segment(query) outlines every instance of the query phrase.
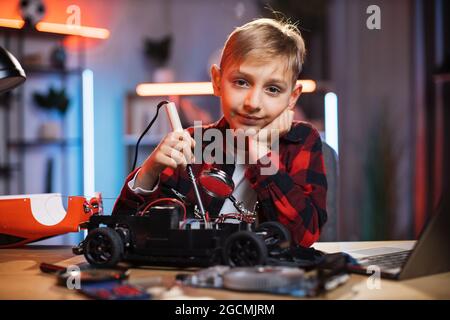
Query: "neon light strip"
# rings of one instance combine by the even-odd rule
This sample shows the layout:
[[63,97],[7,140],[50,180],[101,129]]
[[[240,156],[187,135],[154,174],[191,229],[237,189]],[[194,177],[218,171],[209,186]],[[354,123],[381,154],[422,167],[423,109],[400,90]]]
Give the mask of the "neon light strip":
[[141,96],[154,96],[177,95],[211,95],[213,92],[213,90],[211,82],[187,82],[183,83],[147,83],[139,84],[136,89],[137,94]]
[[[213,95],[213,90],[211,82],[180,82],[178,83],[142,83],[137,86],[136,91],[139,96],[159,96],[182,95]],[[302,84],[303,88],[302,92],[307,93],[312,92],[316,90],[316,82],[312,80],[298,80],[296,84]]]
[[107,29],[82,26],[52,23],[46,22],[39,22],[36,26],[37,31],[63,34],[81,36],[90,38],[107,39],[110,33]]
[[[80,36],[91,38],[105,39],[109,38],[110,33],[108,29],[82,26],[71,25],[46,22],[40,22],[36,24],[36,30],[43,32],[55,33],[62,34]],[[24,21],[19,19],[8,19],[0,18],[0,27],[4,27],[17,29],[21,29],[24,25]]]
[[20,29],[23,27],[24,23],[24,21],[23,20],[13,19],[8,19],[0,18],[0,26],[3,27],[18,29]]
[[325,95],[325,140],[338,154],[338,101],[337,96],[334,92],[330,92]]
[[94,196],[95,190],[95,178],[94,155],[94,97],[93,76],[93,72],[87,68],[82,74],[83,100],[83,169],[84,185],[83,194],[88,197]]

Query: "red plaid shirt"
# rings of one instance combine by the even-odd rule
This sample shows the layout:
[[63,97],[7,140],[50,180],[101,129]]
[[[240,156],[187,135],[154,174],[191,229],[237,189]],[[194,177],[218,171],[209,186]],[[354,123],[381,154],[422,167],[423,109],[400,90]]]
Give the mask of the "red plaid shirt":
[[[319,133],[310,125],[304,122],[294,121],[289,132],[279,138],[278,155],[273,151],[267,155],[274,159],[278,157],[278,171],[272,175],[261,175],[262,163],[269,163],[263,159],[254,164],[246,165],[245,177],[249,182],[256,193],[259,204],[258,211],[259,221],[279,221],[289,229],[296,243],[305,247],[311,246],[319,237],[321,228],[327,220],[326,203],[327,184],[322,153],[322,145]],[[144,204],[162,197],[173,197],[172,188],[184,195],[190,203],[196,203],[194,192],[186,171],[179,168],[173,169],[168,167],[160,175],[160,181],[155,191],[145,195],[135,193],[128,186],[128,182],[132,179],[139,168],[130,173],[118,199],[115,204],[113,214],[134,214],[138,208]],[[225,200],[214,198],[199,188],[200,194],[206,211],[212,216],[217,216]],[[202,130],[202,134],[210,128],[218,128],[226,138],[225,131],[229,126],[226,120],[223,118],[213,124],[197,128],[195,130]],[[234,164],[214,164],[215,167],[224,171],[232,177],[234,170]],[[196,177],[211,164],[204,163],[191,165]],[[202,150],[212,141],[202,143]],[[189,131],[193,136],[195,129],[189,127]],[[223,157],[225,163],[225,150]]]

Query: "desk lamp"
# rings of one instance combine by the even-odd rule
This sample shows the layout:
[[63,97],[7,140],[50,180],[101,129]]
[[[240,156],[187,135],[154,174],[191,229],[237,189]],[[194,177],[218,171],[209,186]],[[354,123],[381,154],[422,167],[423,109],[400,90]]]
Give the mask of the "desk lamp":
[[[20,64],[14,56],[5,49],[0,46],[0,95],[9,91],[23,83],[25,81],[26,77],[25,73]],[[0,177],[5,169],[0,162]],[[4,122],[8,121],[8,117],[4,117]],[[6,124],[4,128],[7,128]],[[7,132],[5,136],[7,136]]]
[[26,79],[25,73],[20,64],[14,56],[5,49],[0,46],[0,95],[18,86],[23,83]]

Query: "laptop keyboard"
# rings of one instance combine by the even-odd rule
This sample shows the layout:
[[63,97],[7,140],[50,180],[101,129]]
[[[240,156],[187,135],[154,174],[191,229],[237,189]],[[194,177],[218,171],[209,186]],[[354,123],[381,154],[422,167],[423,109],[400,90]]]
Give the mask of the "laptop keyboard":
[[381,270],[392,271],[399,271],[406,261],[412,250],[406,250],[408,251],[403,251],[392,253],[378,255],[370,256],[362,258],[357,259],[358,263],[363,267],[367,267],[371,265],[377,265]]

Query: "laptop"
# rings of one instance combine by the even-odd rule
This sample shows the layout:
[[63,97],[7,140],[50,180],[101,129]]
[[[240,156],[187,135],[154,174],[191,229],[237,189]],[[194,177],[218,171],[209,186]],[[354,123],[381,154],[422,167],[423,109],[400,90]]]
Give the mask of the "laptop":
[[450,271],[450,211],[444,208],[442,199],[437,211],[421,234],[416,244],[407,243],[394,247],[360,249],[355,251],[346,251],[356,260],[348,266],[350,272],[365,274],[373,274],[374,271],[380,271],[381,277],[390,279],[401,280],[430,275]]

